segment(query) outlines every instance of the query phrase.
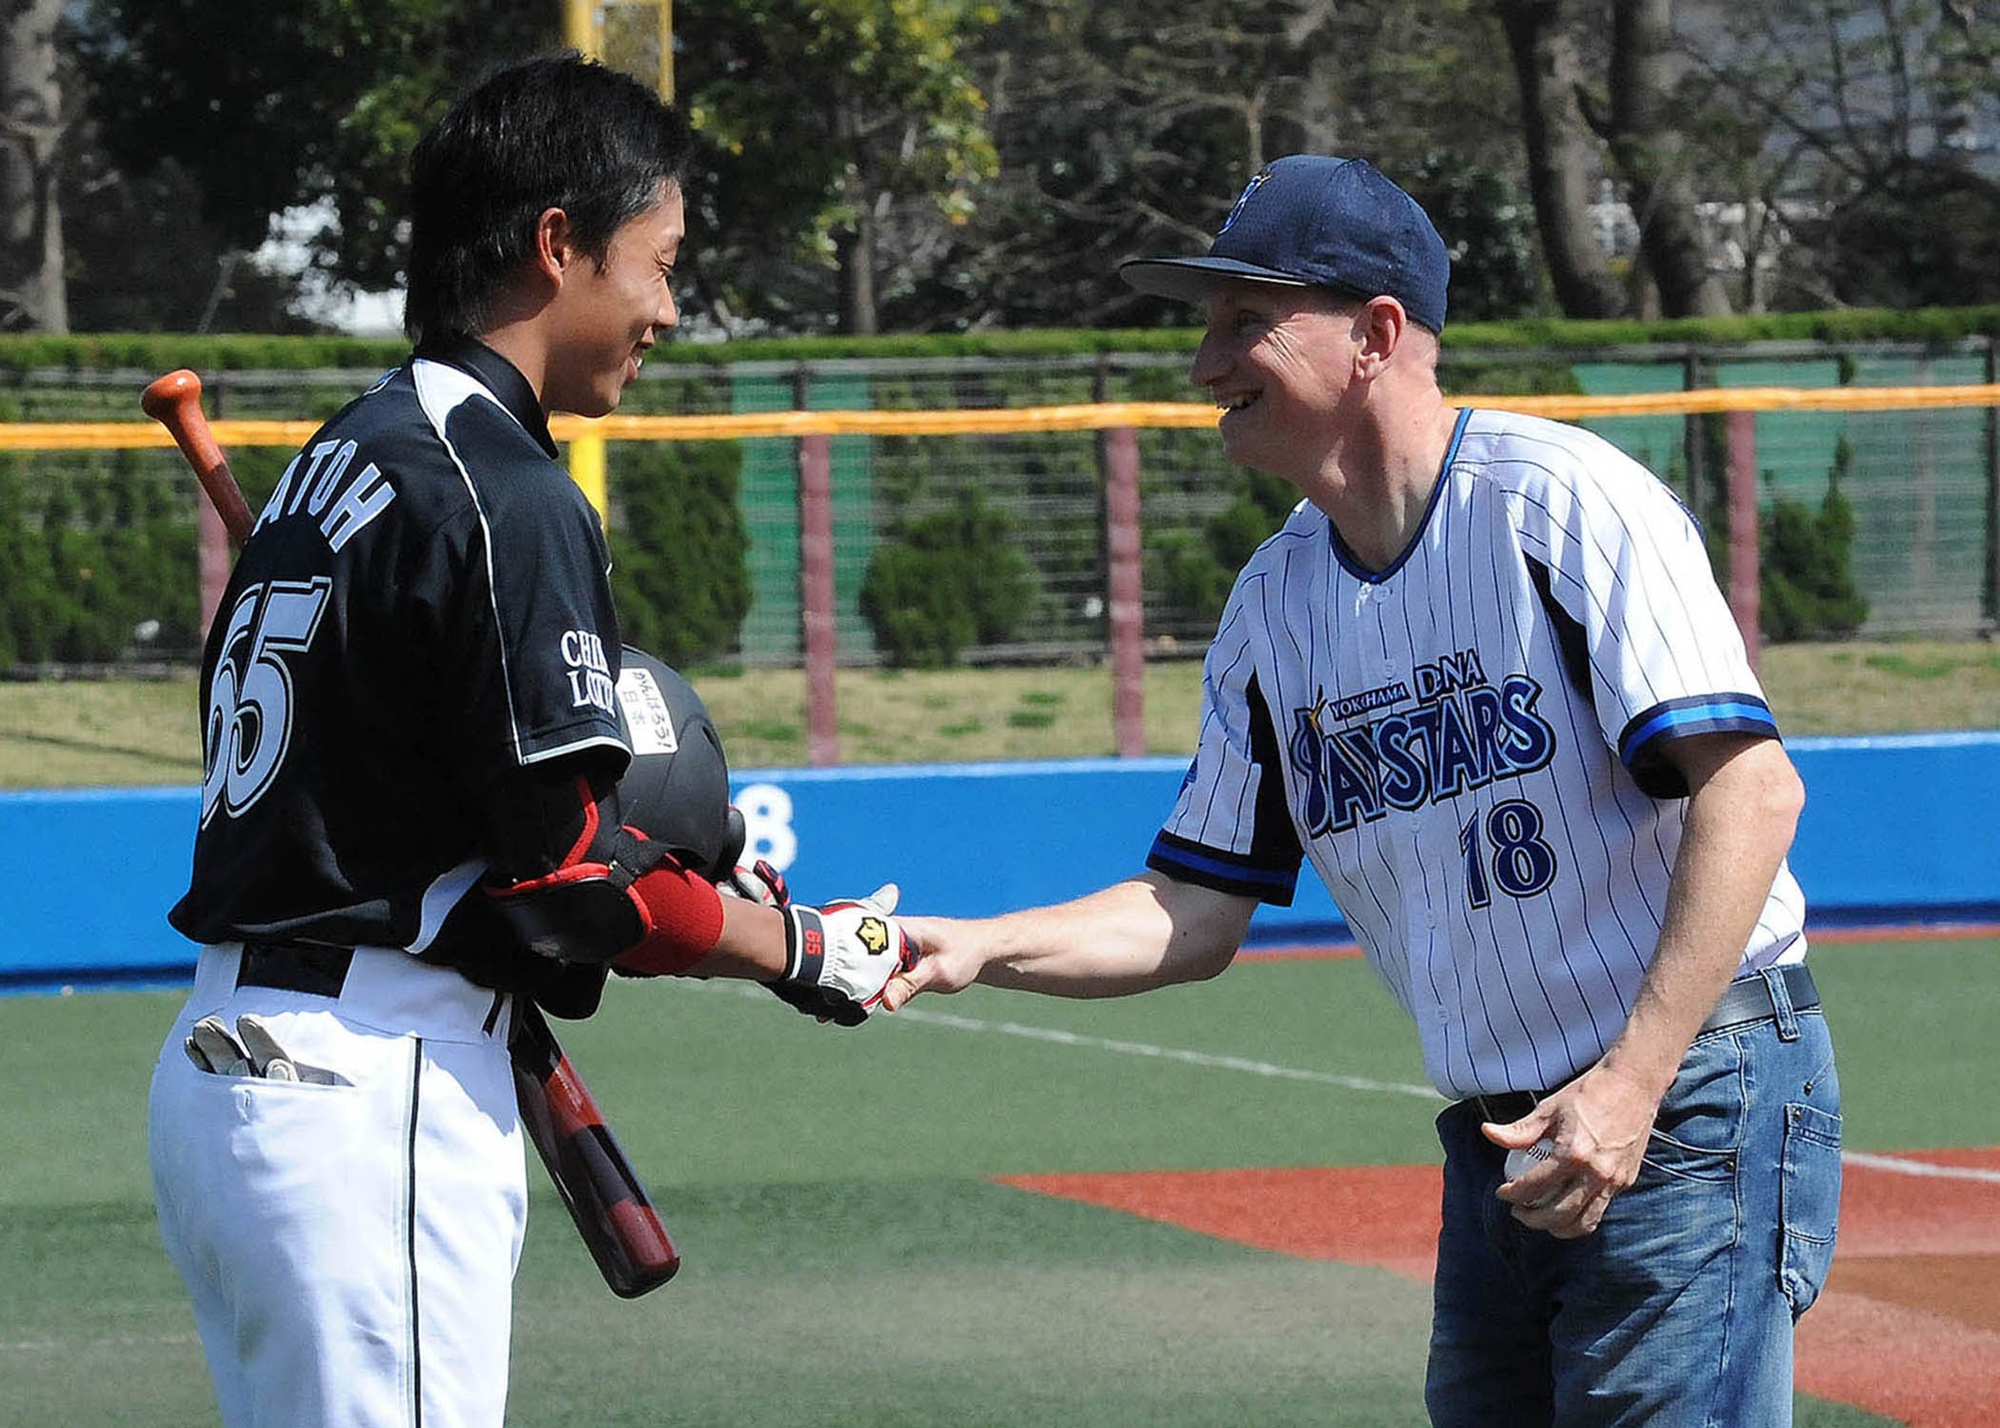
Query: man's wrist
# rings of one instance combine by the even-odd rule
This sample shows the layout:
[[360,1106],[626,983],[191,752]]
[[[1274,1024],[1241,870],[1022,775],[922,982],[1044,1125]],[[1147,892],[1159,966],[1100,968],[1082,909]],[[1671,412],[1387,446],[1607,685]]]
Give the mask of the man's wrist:
[[785,970],[774,980],[788,985],[819,986],[823,977],[826,951],[826,928],[819,910],[808,906],[792,905],[783,910],[786,962]]
[[1669,1057],[1664,1050],[1634,1044],[1622,1036],[1606,1052],[1597,1065],[1599,1070],[1623,1082],[1656,1104],[1664,1098],[1676,1078],[1685,1055],[1685,1047],[1676,1055]]

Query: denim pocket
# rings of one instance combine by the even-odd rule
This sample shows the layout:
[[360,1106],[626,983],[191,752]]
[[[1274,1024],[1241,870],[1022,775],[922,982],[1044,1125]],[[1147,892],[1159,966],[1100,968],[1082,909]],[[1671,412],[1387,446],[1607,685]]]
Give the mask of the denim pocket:
[[1780,1279],[1795,1319],[1817,1299],[1831,1265],[1837,1228],[1841,1180],[1841,1116],[1804,1103],[1788,1103],[1785,1108],[1785,1128],[1780,1187],[1780,1210],[1782,1229]]
[[1660,1105],[1644,1156],[1641,1175],[1650,1171],[1671,1179],[1718,1182],[1733,1177],[1747,1117],[1742,1047],[1732,1038],[1720,1037],[1697,1043],[1688,1052],[1675,1082]]

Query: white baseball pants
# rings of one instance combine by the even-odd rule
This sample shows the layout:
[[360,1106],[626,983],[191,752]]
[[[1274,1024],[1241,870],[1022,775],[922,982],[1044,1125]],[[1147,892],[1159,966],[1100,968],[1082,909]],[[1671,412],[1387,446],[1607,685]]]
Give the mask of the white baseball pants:
[[[510,1007],[453,972],[386,949],[357,950],[339,998],[236,984],[237,948],[204,949],[193,995],[168,1036],[153,1078],[149,1109],[149,1147],[162,1239],[188,1287],[226,1428],[499,1428],[507,1386],[512,1281],[526,1225],[525,1167],[506,1037]],[[181,1044],[195,1020],[212,1012],[232,1027],[244,1011],[260,1017],[294,1061],[333,1072],[349,1084],[270,1080],[198,1070]]]

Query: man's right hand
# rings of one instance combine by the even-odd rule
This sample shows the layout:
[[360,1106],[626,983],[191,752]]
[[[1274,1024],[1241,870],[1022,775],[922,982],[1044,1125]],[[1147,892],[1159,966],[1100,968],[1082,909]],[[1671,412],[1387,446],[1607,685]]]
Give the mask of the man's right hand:
[[921,992],[945,994],[957,992],[976,981],[984,963],[972,947],[972,939],[962,934],[969,925],[962,920],[939,918],[908,918],[901,921],[902,930],[917,953],[914,964],[892,976],[882,991],[881,1009],[890,1013],[899,1010]]

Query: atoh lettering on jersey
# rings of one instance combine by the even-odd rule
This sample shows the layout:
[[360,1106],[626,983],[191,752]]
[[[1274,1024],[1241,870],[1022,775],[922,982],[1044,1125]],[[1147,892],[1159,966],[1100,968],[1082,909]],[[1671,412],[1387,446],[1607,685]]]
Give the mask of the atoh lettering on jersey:
[[303,512],[316,520],[331,549],[336,552],[392,504],[397,492],[373,462],[364,462],[358,471],[352,470],[359,445],[353,440],[326,440],[298,453],[289,464],[256,522],[256,528]]

